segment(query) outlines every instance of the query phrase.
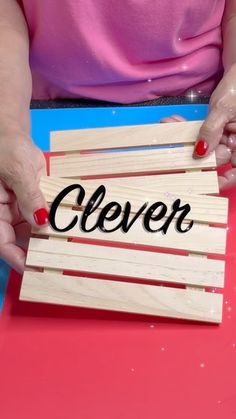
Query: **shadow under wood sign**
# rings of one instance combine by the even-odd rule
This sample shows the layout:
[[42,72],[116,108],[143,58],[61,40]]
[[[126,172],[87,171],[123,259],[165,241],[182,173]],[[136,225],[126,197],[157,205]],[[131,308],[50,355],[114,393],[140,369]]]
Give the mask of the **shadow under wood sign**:
[[[228,208],[228,199],[213,195],[219,193],[214,152],[205,159],[194,160],[192,156],[193,146],[198,134],[201,122],[176,123],[59,132],[51,133],[50,177],[41,178],[41,187],[49,204],[54,205],[56,197],[73,184],[70,193],[65,193],[55,213],[57,230],[50,225],[39,231],[32,231],[27,257],[27,267],[36,267],[37,271],[25,270],[20,296],[21,300],[119,311],[218,323],[222,320],[223,295],[220,291],[224,286],[224,258],[226,246],[226,231]],[[113,228],[127,208],[127,200],[130,204],[128,216],[132,219],[139,211],[139,217],[126,232]],[[192,224],[183,234],[175,228],[180,212],[172,210],[175,200],[189,206],[191,210],[182,217],[182,227]],[[154,227],[155,216],[159,228],[153,233],[144,228],[148,206],[159,202],[159,219],[154,210],[148,213]],[[103,228],[97,228],[97,220],[111,202],[110,211],[103,220]],[[90,198],[101,184],[106,191],[101,200]],[[86,232],[81,223],[84,211],[88,216],[88,205],[89,199],[91,203]],[[104,219],[109,227],[113,232],[104,232]],[[166,232],[159,227],[170,220]],[[219,289],[216,293],[208,292],[211,287]],[[70,223],[72,228],[65,228]]]

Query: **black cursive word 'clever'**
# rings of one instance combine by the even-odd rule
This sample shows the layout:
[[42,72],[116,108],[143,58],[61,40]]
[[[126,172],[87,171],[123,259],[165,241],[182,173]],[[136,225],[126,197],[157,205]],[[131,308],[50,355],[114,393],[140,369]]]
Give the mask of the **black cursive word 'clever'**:
[[[185,233],[191,229],[193,225],[192,219],[187,225],[185,219],[191,210],[190,204],[181,205],[181,200],[176,198],[171,207],[171,213],[168,209],[166,204],[160,201],[153,203],[148,207],[149,203],[145,202],[135,214],[132,213],[131,203],[128,200],[123,207],[116,201],[109,202],[103,207],[101,206],[106,194],[106,189],[104,185],[100,185],[94,192],[85,205],[83,203],[85,196],[85,189],[79,184],[74,184],[67,187],[58,194],[51,206],[49,217],[51,226],[55,231],[62,232],[66,232],[74,228],[78,221],[78,215],[75,215],[72,221],[65,228],[59,228],[55,221],[57,209],[67,195],[74,190],[78,189],[78,193],[76,201],[77,206],[84,207],[80,219],[80,227],[83,232],[91,232],[98,228],[104,232],[113,232],[119,229],[125,233],[127,233],[142,213],[143,215],[143,225],[146,230],[151,233],[160,232],[166,234],[170,225],[175,217],[175,226],[178,232]],[[101,210],[93,226],[89,228],[87,224],[89,218],[99,207]],[[120,217],[116,226],[109,229],[105,226],[105,222],[114,221]],[[151,223],[163,220],[163,224],[160,227],[152,228]]]

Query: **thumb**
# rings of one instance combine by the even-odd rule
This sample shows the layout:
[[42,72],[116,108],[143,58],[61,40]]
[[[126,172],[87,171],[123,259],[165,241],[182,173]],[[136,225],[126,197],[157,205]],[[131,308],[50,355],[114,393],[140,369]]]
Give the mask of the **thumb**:
[[194,148],[193,157],[196,158],[201,158],[206,156],[213,151],[220,142],[225,126],[228,121],[227,116],[223,111],[219,109],[214,107],[210,111],[208,116],[204,122],[200,130],[198,138]]
[[14,192],[16,196],[19,209],[24,219],[31,225],[35,227],[39,227],[47,224],[49,217],[48,211],[48,207],[42,192],[39,186],[39,182],[35,173],[29,174],[22,173],[20,177],[17,180],[14,176],[11,180],[11,187]]

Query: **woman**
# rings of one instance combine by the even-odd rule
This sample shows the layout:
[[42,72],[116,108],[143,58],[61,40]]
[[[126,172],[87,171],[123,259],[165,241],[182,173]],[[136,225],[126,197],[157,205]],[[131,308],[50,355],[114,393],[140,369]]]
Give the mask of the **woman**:
[[[209,115],[201,129],[194,153],[194,158],[201,158],[216,150],[218,163],[230,162],[236,167],[236,106],[236,0],[187,0],[166,2],[162,0],[61,0],[0,0],[0,87],[1,97],[0,120],[0,256],[21,273],[24,268],[25,254],[20,246],[25,236],[25,221],[34,226],[47,224],[48,218],[46,202],[39,188],[39,180],[45,169],[44,159],[41,153],[33,144],[30,138],[29,107],[32,95],[36,99],[61,98],[91,98],[123,103],[130,103],[153,99],[161,95],[194,94],[211,94]],[[236,184],[236,169],[234,168],[219,179],[222,189]]]

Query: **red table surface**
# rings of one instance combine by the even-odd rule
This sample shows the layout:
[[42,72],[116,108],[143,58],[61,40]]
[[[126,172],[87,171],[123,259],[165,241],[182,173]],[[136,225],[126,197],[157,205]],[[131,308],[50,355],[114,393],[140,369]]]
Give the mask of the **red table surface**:
[[20,288],[20,278],[12,272],[0,324],[0,418],[5,419],[19,418],[30,419],[54,418],[109,419],[200,419],[210,418],[219,419],[234,419],[236,415],[236,299],[235,271],[236,265],[236,195],[235,190],[225,195],[230,197],[230,209],[226,267],[226,285],[224,295],[224,309],[223,322],[220,326],[173,320],[74,308],[63,307],[21,302],[18,299]]

